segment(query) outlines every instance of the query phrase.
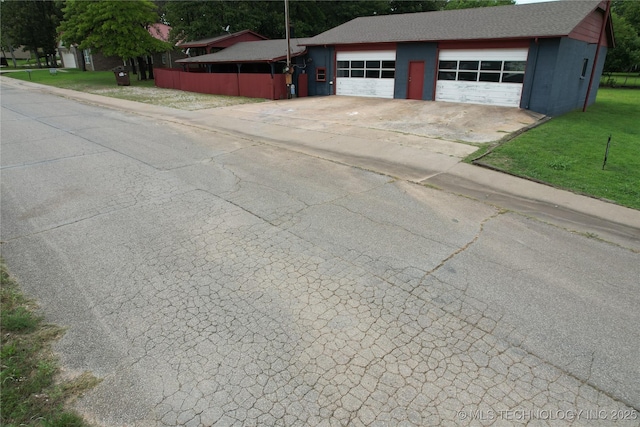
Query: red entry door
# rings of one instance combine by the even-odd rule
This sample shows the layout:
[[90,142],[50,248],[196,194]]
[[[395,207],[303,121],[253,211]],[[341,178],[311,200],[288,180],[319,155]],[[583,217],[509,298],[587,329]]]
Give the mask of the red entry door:
[[424,82],[424,71],[425,65],[424,61],[410,61],[409,66],[408,86],[407,93],[407,99],[412,99],[421,100],[422,98]]

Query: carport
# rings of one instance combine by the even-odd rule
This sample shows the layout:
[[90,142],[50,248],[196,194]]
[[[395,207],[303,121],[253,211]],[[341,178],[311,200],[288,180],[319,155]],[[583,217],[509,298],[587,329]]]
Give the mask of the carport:
[[[218,52],[179,60],[175,62],[183,66],[182,70],[163,70],[159,80],[156,76],[156,86],[161,87],[204,93],[272,99],[282,99],[287,97],[286,76],[287,41],[283,39],[268,40],[240,42]],[[293,83],[298,87],[307,88],[305,63],[302,57],[307,51],[303,45],[304,39],[292,39],[290,43],[291,57],[294,65]]]

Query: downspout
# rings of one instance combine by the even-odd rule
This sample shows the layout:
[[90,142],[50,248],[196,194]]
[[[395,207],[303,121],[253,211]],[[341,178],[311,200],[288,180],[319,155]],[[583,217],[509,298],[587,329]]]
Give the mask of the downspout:
[[602,26],[596,47],[596,51],[594,59],[590,78],[583,108],[582,112],[586,112],[591,90],[593,84],[594,76],[598,62],[600,49],[603,35],[607,24],[610,12],[611,0],[607,0],[606,8]]
[[287,99],[292,98],[291,88],[292,82],[292,75],[293,73],[291,61],[290,31],[289,10],[288,0],[284,0],[285,12],[285,29],[287,46],[286,71],[286,79],[287,95]]

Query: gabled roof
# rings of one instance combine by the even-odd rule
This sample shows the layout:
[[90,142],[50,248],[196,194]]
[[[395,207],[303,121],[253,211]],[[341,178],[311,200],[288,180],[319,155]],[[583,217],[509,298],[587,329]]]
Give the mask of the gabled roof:
[[169,39],[169,34],[171,27],[165,24],[161,23],[156,23],[151,25],[147,28],[149,33],[155,38],[162,41],[167,42]]
[[231,39],[237,38],[246,34],[253,35],[257,39],[265,40],[268,38],[249,30],[244,30],[229,34],[225,34],[218,36],[194,41],[181,43],[177,47],[184,48],[191,48],[213,46],[219,44],[228,45],[223,43]]
[[331,45],[390,42],[508,39],[566,36],[603,2],[600,0],[569,0],[563,1],[454,10],[365,17],[360,17],[311,38],[306,45]]
[[[182,59],[175,61],[178,63],[231,63],[254,62],[273,62],[286,59],[287,55],[287,43],[286,39],[279,39],[275,40],[254,41],[246,42],[239,42],[221,51],[215,53]],[[302,44],[310,39],[291,39],[290,44],[292,57],[301,55],[306,52],[306,48]]]

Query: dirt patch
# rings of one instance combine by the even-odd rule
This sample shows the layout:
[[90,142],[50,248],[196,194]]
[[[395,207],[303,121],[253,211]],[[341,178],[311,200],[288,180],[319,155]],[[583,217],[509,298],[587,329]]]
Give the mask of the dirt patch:
[[170,107],[190,111],[230,106],[242,104],[264,102],[264,99],[204,94],[152,87],[142,87],[122,86],[113,88],[92,90],[87,92],[99,95]]

